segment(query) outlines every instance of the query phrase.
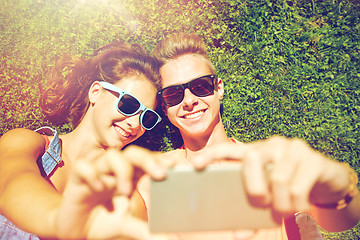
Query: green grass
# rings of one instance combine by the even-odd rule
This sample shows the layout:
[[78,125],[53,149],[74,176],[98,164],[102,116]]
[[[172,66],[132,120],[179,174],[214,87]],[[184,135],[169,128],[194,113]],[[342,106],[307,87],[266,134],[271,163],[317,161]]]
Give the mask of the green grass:
[[[297,1],[213,0],[134,0],[130,1],[112,0],[0,0],[1,39],[0,78],[0,136],[12,128],[21,127],[32,129],[49,124],[64,133],[72,129],[71,125],[54,126],[44,118],[38,107],[39,88],[47,84],[43,77],[57,59],[66,53],[88,57],[98,46],[118,40],[142,44],[150,51],[164,35],[180,31],[193,32],[203,36],[209,47],[209,53],[218,71],[218,75],[225,81],[226,95],[222,103],[224,124],[228,135],[245,142],[266,138],[274,134],[302,138],[317,150],[339,161],[347,162],[360,174],[360,120],[360,59],[360,7],[357,1],[337,1],[327,0],[319,1],[301,0]],[[150,144],[149,135],[136,142],[154,149],[168,149],[172,147],[170,140],[179,140],[164,123],[149,134],[157,136],[158,140]],[[324,233],[325,239],[359,239],[360,227],[341,233]]]

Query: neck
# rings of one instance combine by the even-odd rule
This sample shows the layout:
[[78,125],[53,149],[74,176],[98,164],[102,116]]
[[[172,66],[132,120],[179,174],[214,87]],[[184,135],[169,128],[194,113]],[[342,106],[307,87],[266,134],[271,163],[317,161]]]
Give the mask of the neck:
[[206,151],[209,147],[229,141],[228,140],[228,138],[221,120],[215,125],[215,126],[210,133],[201,135],[199,136],[189,136],[182,133],[181,133],[183,138],[184,144],[185,156],[187,161],[191,162],[191,159],[195,156],[200,154],[204,151]]
[[84,121],[71,132],[67,134],[61,136],[63,144],[63,156],[73,162],[79,159],[90,159],[88,160],[94,159],[104,152],[104,148],[96,141],[96,137],[92,134],[90,134],[94,132],[89,129],[88,124],[84,124]]

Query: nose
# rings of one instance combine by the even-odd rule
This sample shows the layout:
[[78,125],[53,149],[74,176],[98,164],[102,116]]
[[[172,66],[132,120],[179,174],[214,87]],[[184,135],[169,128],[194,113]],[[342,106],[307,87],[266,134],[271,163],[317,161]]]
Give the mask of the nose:
[[138,129],[141,124],[140,123],[140,113],[137,114],[132,116],[127,117],[125,121],[128,126],[129,126],[132,133],[136,130]]
[[196,96],[192,93],[191,92],[189,89],[185,89],[184,94],[183,105],[188,107],[192,107],[192,106],[197,104],[198,100],[197,96]]

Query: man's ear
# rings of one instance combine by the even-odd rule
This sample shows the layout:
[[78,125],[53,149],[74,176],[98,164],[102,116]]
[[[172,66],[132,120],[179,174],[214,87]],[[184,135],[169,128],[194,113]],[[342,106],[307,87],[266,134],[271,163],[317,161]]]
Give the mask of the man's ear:
[[216,85],[219,98],[219,100],[222,100],[224,96],[224,83],[221,78],[218,78],[217,81]]
[[93,104],[97,101],[96,100],[100,94],[101,92],[102,87],[98,81],[94,81],[90,87],[88,95],[90,103]]

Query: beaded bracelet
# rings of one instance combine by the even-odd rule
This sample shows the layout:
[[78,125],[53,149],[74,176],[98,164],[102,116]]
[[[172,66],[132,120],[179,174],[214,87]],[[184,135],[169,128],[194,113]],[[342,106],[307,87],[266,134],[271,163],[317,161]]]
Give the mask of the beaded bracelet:
[[343,163],[347,168],[349,173],[350,183],[348,190],[348,192],[345,196],[345,197],[335,203],[317,204],[314,205],[320,208],[333,209],[335,209],[340,210],[346,208],[352,200],[353,198],[356,194],[358,189],[357,190],[357,185],[359,181],[358,176],[354,170],[350,167],[348,163]]

